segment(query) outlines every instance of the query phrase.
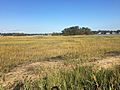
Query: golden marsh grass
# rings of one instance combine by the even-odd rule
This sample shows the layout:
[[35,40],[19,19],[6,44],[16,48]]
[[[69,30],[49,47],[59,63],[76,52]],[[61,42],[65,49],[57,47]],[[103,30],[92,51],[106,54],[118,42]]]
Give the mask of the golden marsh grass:
[[[67,62],[74,59],[75,60],[79,62],[83,62],[91,60],[95,58],[99,58],[103,57],[106,52],[112,52],[110,51],[120,52],[120,36],[116,36],[118,35],[114,36],[53,36],[55,37],[49,36],[37,36],[27,37],[23,36],[9,37],[0,37],[0,71],[7,72],[12,68],[20,64],[31,62],[42,61],[50,59],[53,57],[60,57],[65,60],[67,60]],[[55,59],[57,58],[52,58]]]

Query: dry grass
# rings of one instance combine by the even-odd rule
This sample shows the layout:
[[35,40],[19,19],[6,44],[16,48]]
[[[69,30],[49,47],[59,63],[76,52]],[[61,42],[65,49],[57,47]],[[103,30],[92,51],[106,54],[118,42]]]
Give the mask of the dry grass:
[[[42,36],[24,37],[20,36],[14,37],[0,37],[0,72],[1,76],[8,72],[12,71],[17,66],[23,65],[24,66],[34,62],[45,61],[52,61],[56,62],[58,61],[64,63],[64,65],[71,65],[73,64],[78,65],[84,62],[93,62],[97,60],[101,59],[107,56],[111,56],[120,55],[120,36],[116,36],[118,35],[114,36],[53,36],[55,37],[49,36]],[[32,71],[35,73],[40,73],[43,67],[35,68],[34,67],[30,67],[26,70],[31,71]],[[50,69],[49,67],[48,72]],[[59,69],[55,69],[58,70],[59,72]]]
[[[105,55],[104,54],[104,53],[114,51],[120,52],[120,36],[70,36],[66,37],[62,36],[57,36],[59,37],[0,37],[0,71],[4,72],[8,72],[11,69],[20,64],[31,62],[33,62],[54,59],[54,57],[58,57],[57,60],[61,60],[61,58],[65,60],[68,60],[77,59],[79,63],[79,61],[83,62],[91,60],[91,59],[100,58]],[[60,59],[58,58],[61,57]]]

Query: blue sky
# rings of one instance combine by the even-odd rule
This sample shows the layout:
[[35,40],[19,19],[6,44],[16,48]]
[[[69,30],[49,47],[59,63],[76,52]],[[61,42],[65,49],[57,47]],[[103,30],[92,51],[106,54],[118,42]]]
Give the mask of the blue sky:
[[120,29],[120,0],[0,0],[0,32],[16,32],[35,33],[55,32],[59,32],[65,28],[71,26],[79,25],[81,27],[83,26],[91,28],[92,30],[105,29],[110,29],[108,30],[114,29],[112,30]]

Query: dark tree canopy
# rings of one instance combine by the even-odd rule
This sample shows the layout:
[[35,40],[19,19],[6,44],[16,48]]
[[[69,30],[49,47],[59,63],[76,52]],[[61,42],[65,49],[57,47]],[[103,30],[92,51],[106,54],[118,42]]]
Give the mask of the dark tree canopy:
[[87,27],[83,27],[81,28],[78,26],[72,26],[74,27],[65,28],[62,32],[63,35],[87,35],[91,34],[91,29]]

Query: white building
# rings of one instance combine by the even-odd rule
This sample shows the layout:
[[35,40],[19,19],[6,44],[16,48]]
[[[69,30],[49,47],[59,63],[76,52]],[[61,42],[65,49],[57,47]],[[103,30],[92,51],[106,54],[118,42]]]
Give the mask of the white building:
[[98,35],[101,35],[103,33],[99,32]]
[[106,32],[107,35],[111,34],[109,33],[111,32]]

